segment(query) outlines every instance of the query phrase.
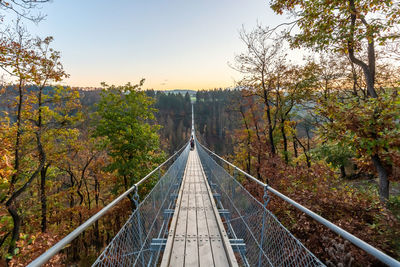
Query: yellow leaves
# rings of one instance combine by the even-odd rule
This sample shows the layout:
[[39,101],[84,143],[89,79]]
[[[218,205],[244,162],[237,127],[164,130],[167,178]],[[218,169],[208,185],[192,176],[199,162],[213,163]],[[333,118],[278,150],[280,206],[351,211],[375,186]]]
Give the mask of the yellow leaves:
[[13,164],[12,141],[9,135],[9,131],[12,131],[8,123],[0,123],[0,145],[1,143],[0,150],[0,196],[4,194],[4,190],[8,189],[9,181],[14,171],[12,164]]

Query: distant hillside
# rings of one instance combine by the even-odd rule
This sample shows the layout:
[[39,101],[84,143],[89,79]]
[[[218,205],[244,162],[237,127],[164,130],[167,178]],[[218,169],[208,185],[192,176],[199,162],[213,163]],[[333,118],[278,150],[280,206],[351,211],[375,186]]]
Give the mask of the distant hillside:
[[179,93],[183,95],[186,95],[184,94],[189,93],[190,96],[195,96],[197,91],[193,90],[179,89],[175,89],[173,90],[169,90],[163,91],[161,92],[168,93],[179,94]]

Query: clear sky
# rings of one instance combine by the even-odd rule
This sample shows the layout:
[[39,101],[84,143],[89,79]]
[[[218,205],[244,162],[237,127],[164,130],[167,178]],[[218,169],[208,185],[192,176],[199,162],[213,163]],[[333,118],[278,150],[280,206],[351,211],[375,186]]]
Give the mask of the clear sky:
[[238,31],[243,25],[249,30],[259,22],[264,25],[274,26],[284,21],[285,17],[275,15],[269,8],[267,0],[98,0],[55,0],[41,8],[41,12],[47,14],[47,18],[38,25],[31,24],[27,26],[33,33],[43,37],[49,35],[55,38],[53,45],[55,49],[61,51],[64,68],[72,76],[63,83],[73,86],[99,86],[102,81],[111,84],[120,85],[129,82],[137,83],[141,78],[146,78],[145,87],[158,90],[179,89],[206,89],[233,86],[240,76],[228,66],[228,61],[233,62],[234,55],[245,49],[238,37]]

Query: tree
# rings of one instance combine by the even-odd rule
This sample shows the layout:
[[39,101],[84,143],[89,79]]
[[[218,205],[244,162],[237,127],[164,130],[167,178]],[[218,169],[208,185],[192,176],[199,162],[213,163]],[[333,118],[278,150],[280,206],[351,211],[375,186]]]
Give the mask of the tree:
[[154,97],[156,101],[154,106],[158,111],[155,115],[157,123],[163,126],[163,130],[160,133],[160,138],[163,142],[161,146],[163,150],[169,153],[173,153],[179,149],[186,142],[190,136],[191,124],[191,103],[190,96],[187,92],[184,97],[181,93],[168,93],[160,92],[155,93],[150,91],[146,91],[146,94]]
[[349,166],[351,163],[350,159],[354,156],[354,152],[346,144],[338,143],[331,143],[327,142],[322,144],[316,148],[312,150],[313,157],[320,160],[321,159],[325,160],[329,164],[336,168],[340,168],[342,178],[344,178],[348,175],[346,175],[345,167]]
[[[387,41],[396,39],[400,37],[396,32],[393,32],[393,28],[400,23],[400,6],[389,0],[379,1],[348,0],[344,1],[321,1],[299,0],[292,1],[272,0],[271,5],[272,9],[277,13],[289,12],[294,15],[296,19],[292,24],[297,25],[300,31],[292,36],[289,31],[287,36],[293,47],[305,46],[322,51],[327,50],[331,50],[348,55],[351,61],[362,68],[367,82],[367,87],[369,95],[376,98],[378,95],[374,87],[376,67],[376,43],[381,46],[385,44]],[[363,60],[358,54],[364,51],[367,53],[367,60]]]
[[349,147],[361,161],[366,161],[375,155],[375,160],[380,159],[379,164],[374,163],[374,165],[380,175],[380,195],[384,202],[389,195],[388,189],[389,181],[382,179],[382,173],[386,173],[391,170],[391,165],[397,166],[400,155],[399,151],[400,143],[400,125],[397,123],[400,118],[400,97],[398,92],[383,93],[377,98],[371,98],[361,99],[357,97],[353,97],[344,100],[340,94],[335,94],[327,101],[321,101],[317,111],[322,115],[330,119],[319,130],[321,136],[331,142],[339,142],[343,146]]
[[[7,119],[0,121],[0,142],[2,145],[0,148],[0,199],[5,199],[6,196],[9,189],[9,184],[12,176],[14,172],[13,165],[13,145],[11,137],[10,139],[10,134],[12,131],[11,126],[9,120],[5,117]],[[9,230],[9,223],[8,219],[2,219],[0,223],[0,247],[3,245],[11,233]],[[3,218],[5,218],[7,212],[4,208],[0,206],[0,213]]]
[[[38,22],[42,20],[45,16],[42,13],[32,14],[32,11],[38,8],[41,4],[46,3],[51,1],[49,0],[3,0],[1,1],[0,2],[0,10],[5,10],[3,11],[7,12],[11,11],[13,13],[17,14],[18,16],[37,23]],[[0,14],[0,20],[3,21],[5,16],[5,14]]]
[[[26,117],[29,119],[32,139],[30,141],[35,144],[38,152],[37,160],[39,165],[43,166],[40,170],[40,191],[41,213],[41,231],[46,233],[47,227],[47,198],[48,194],[46,185],[48,178],[48,172],[53,165],[67,155],[67,145],[72,142],[76,142],[79,135],[79,130],[73,127],[81,118],[79,96],[78,92],[66,87],[60,86],[44,87],[45,83],[45,82],[34,89],[37,89],[30,93],[27,99]],[[48,76],[47,81],[57,78]]]
[[273,93],[275,101],[276,111],[276,117],[279,122],[279,126],[283,144],[283,154],[287,165],[289,162],[288,139],[289,135],[293,135],[293,140],[298,141],[295,137],[296,135],[296,129],[292,129],[296,123],[294,120],[294,116],[298,107],[310,100],[312,94],[312,90],[315,85],[316,80],[313,66],[308,65],[300,66],[290,64],[282,60],[277,74],[279,78],[279,82],[274,89]]
[[21,224],[21,220],[16,205],[16,200],[29,186],[39,173],[41,166],[27,166],[29,155],[23,152],[23,148],[27,145],[26,140],[24,140],[24,132],[29,132],[27,124],[25,123],[26,119],[23,114],[23,109],[25,105],[27,85],[31,80],[36,56],[33,47],[33,39],[27,34],[26,29],[17,22],[15,26],[15,31],[7,31],[7,34],[2,41],[0,67],[17,83],[13,87],[17,90],[18,94],[15,105],[15,114],[9,114],[16,117],[16,121],[12,126],[13,129],[11,138],[13,145],[13,172],[8,183],[8,193],[0,199],[0,203],[4,203],[13,221],[13,228],[8,253],[13,256],[16,243],[19,237],[19,233]]
[[[380,1],[349,0],[343,1],[322,1],[300,0],[289,1],[279,0],[272,0],[270,4],[275,13],[282,14],[287,11],[297,19],[291,23],[290,29],[286,32],[286,36],[293,47],[308,47],[318,51],[328,51],[348,56],[351,62],[361,68],[365,79],[368,97],[377,98],[379,92],[375,89],[377,46],[383,46],[389,41],[398,39],[400,35],[393,30],[400,22],[400,6],[392,1],[388,0]],[[380,181],[380,193],[382,201],[386,201],[389,196],[389,186],[388,173],[379,150],[375,148],[370,154],[370,158],[378,174]],[[370,119],[374,120],[380,117],[379,108],[371,114]],[[379,140],[377,128],[373,128],[372,136]],[[292,35],[291,31],[296,25],[300,31]],[[374,127],[374,122],[369,125]]]
[[[70,128],[72,124],[78,121],[80,117],[80,113],[79,92],[61,86],[50,89],[47,87],[49,83],[58,82],[68,76],[64,71],[60,59],[60,53],[49,46],[54,38],[48,37],[44,39],[37,38],[35,44],[36,54],[37,54],[35,67],[32,72],[32,80],[36,88],[35,92],[30,95],[32,117],[30,121],[35,132],[37,149],[39,152],[39,164],[43,166],[40,172],[40,194],[42,214],[41,231],[46,233],[47,225],[47,209],[46,180],[47,172],[50,166],[65,153],[62,144],[66,144],[68,139],[76,139],[77,135],[77,131]],[[51,154],[50,159],[47,154]]]
[[136,182],[163,159],[163,155],[159,150],[159,140],[157,132],[160,126],[149,123],[155,118],[154,113],[155,109],[151,107],[154,100],[146,95],[145,92],[140,90],[144,80],[142,80],[139,84],[133,85],[129,83],[124,86],[108,86],[104,84],[105,88],[102,94],[102,98],[98,104],[98,119],[94,133],[95,137],[105,137],[104,145],[113,161],[107,166],[107,170],[111,172],[115,171],[118,177],[123,179],[122,181],[125,191]]
[[4,36],[1,57],[0,66],[9,76],[11,80],[15,85],[9,86],[6,90],[13,88],[17,90],[17,97],[15,101],[15,114],[8,114],[10,122],[15,121],[11,126],[8,136],[11,140],[13,153],[12,163],[13,171],[7,182],[9,192],[1,195],[0,202],[4,204],[12,218],[13,223],[8,258],[14,256],[16,243],[19,237],[20,229],[22,223],[18,201],[22,194],[30,188],[36,177],[40,176],[40,195],[42,214],[42,232],[46,231],[47,217],[47,206],[46,183],[47,172],[52,161],[56,161],[61,154],[62,142],[75,136],[74,130],[66,128],[80,115],[75,110],[79,105],[79,94],[64,87],[53,88],[47,86],[52,82],[58,82],[66,75],[59,61],[60,57],[59,53],[50,48],[51,37],[43,39],[35,39],[28,35],[23,25],[22,27],[18,20],[14,32],[10,28]]
[[253,94],[257,95],[263,99],[266,110],[268,133],[269,143],[272,155],[276,155],[276,148],[273,134],[276,124],[276,118],[272,113],[272,103],[271,94],[273,89],[279,86],[279,77],[276,76],[278,70],[281,66],[280,62],[282,61],[284,57],[281,52],[282,46],[279,42],[272,44],[270,36],[265,29],[258,25],[257,28],[250,32],[246,32],[243,28],[240,33],[240,38],[247,47],[247,51],[236,56],[235,57],[235,65],[232,67],[246,76],[242,80],[239,85],[250,90]]

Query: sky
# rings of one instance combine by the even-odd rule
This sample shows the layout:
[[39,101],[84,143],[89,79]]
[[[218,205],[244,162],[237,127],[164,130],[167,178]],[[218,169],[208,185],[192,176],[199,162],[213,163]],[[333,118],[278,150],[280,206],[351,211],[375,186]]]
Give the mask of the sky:
[[250,30],[258,24],[274,26],[285,21],[285,17],[275,15],[269,7],[267,0],[122,0],[55,0],[42,6],[41,12],[47,15],[46,19],[37,25],[28,23],[27,27],[34,35],[54,37],[53,47],[62,53],[62,64],[71,77],[62,82],[66,85],[84,87],[99,87],[101,82],[117,85],[122,85],[128,82],[138,83],[141,78],[146,78],[145,88],[159,90],[184,89],[204,89],[233,87],[241,75],[230,67],[228,62],[233,62],[234,56],[246,48],[239,39],[238,31],[243,26]]

